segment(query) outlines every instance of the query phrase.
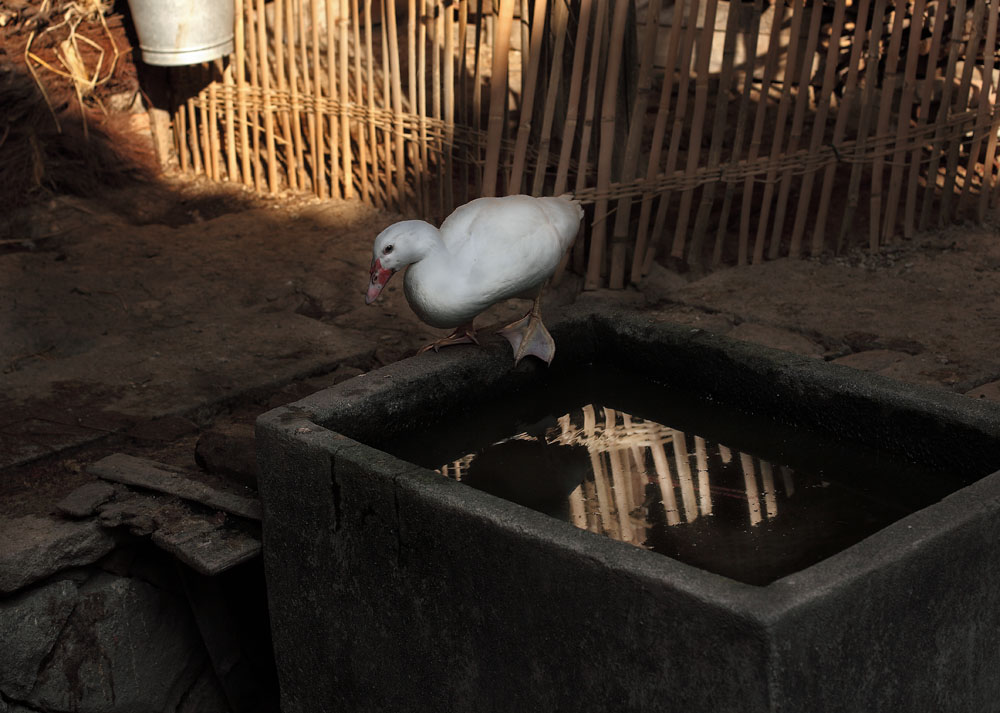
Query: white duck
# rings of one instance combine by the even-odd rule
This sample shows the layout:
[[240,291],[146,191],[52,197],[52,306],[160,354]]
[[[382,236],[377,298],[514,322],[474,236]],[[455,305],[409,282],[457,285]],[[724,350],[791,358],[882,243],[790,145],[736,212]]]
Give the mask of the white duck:
[[550,363],[555,353],[555,343],[540,319],[540,299],[542,288],[576,238],[583,212],[578,202],[565,197],[537,197],[515,195],[499,198],[479,198],[456,209],[438,229],[421,220],[397,222],[380,233],[375,240],[366,304],[372,303],[395,272],[409,265],[404,278],[404,291],[411,308],[425,323],[438,328],[454,328],[454,333],[420,350],[455,344],[476,343],[474,317],[492,305],[512,297],[533,298],[533,306],[526,316],[499,331],[514,348],[515,362],[530,354]]

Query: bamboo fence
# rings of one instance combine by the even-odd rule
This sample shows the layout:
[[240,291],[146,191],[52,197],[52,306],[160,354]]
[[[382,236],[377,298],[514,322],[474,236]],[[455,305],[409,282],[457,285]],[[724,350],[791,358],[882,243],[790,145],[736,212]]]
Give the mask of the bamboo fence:
[[439,221],[458,204],[482,195],[570,193],[587,206],[587,221],[569,262],[591,288],[639,282],[656,258],[680,260],[695,268],[835,252],[859,245],[873,249],[963,216],[980,220],[1000,202],[997,1],[942,0],[825,2],[742,0],[548,0],[236,0],[236,51],[225,62],[177,71],[174,116],[175,145],[184,169],[272,193],[288,189],[351,199]]
[[[745,509],[742,524],[751,528],[778,517],[780,507],[795,495],[795,472],[786,466],[777,466],[751,455],[657,423],[633,417],[626,412],[587,405],[558,419],[558,428],[550,429],[543,440],[550,445],[575,445],[587,447],[590,456],[591,472],[568,496],[570,522],[578,527],[642,547],[648,541],[648,531],[660,517],[649,510],[646,491],[648,485],[655,485],[663,509],[662,520],[668,527],[691,523],[702,517],[713,515],[713,500],[721,497],[740,501]],[[443,475],[461,481],[479,454],[471,453],[436,469]],[[736,468],[742,474],[742,488],[713,481],[712,474],[727,466]],[[513,437],[532,441],[531,435],[523,434]]]

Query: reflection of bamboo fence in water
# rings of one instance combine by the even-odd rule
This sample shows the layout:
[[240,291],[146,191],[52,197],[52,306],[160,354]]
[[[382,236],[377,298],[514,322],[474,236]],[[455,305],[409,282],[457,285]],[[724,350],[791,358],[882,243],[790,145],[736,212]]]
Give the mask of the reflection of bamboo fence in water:
[[[551,445],[583,445],[589,450],[593,474],[569,495],[570,521],[578,527],[640,545],[644,542],[650,522],[646,498],[646,484],[657,484],[668,527],[684,524],[713,514],[713,494],[746,499],[748,524],[754,526],[778,516],[778,503],[774,465],[746,453],[735,452],[723,444],[708,444],[703,437],[689,434],[654,422],[635,418],[624,412],[587,404],[580,411],[560,416],[557,428],[549,428],[544,440]],[[738,461],[743,477],[743,490],[711,484],[709,460],[716,457],[724,466]],[[460,481],[475,457],[474,452],[442,466],[437,472]],[[781,489],[786,499],[794,494],[793,470],[780,465]],[[533,436],[523,433],[512,438],[533,440]],[[573,416],[582,416],[582,427],[575,424]]]

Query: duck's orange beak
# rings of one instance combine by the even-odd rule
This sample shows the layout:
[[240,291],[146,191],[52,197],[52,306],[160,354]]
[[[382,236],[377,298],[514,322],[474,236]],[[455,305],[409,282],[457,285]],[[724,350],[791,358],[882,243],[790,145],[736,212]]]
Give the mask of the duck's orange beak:
[[379,259],[374,259],[371,266],[370,275],[370,281],[366,296],[366,304],[370,305],[378,296],[388,281],[395,272],[395,270],[383,268]]

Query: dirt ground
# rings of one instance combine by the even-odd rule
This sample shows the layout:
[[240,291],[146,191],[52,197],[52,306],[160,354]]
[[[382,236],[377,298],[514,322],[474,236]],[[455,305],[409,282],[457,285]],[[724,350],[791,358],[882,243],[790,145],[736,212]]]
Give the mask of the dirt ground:
[[[360,204],[287,195],[264,199],[235,187],[176,177],[164,183],[116,190],[97,199],[58,197],[8,220],[0,253],[0,512],[48,511],[52,500],[87,478],[81,465],[113,448],[188,465],[198,431],[219,418],[248,421],[270,405],[290,401],[334,381],[411,355],[441,333],[420,323],[406,305],[398,276],[374,306],[364,305],[372,239],[398,217]],[[814,260],[780,260],[758,266],[722,269],[696,280],[658,267],[640,290],[579,292],[580,280],[570,277],[548,295],[546,309],[554,317],[562,305],[616,303],[651,315],[882,373],[899,380],[1000,398],[1000,228],[995,216],[989,225],[951,225],[872,256],[862,252]],[[497,306],[480,320],[480,325],[510,321],[524,311],[526,303]]]

